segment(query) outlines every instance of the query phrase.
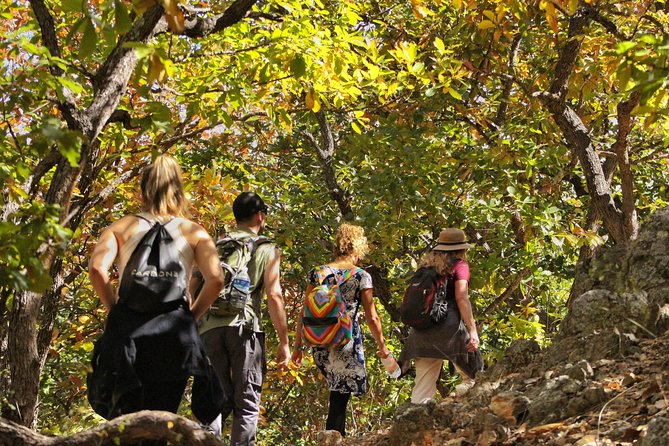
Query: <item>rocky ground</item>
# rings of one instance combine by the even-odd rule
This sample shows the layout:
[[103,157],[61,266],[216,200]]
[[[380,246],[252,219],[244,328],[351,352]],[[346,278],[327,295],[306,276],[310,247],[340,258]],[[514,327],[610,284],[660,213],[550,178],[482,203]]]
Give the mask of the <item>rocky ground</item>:
[[604,251],[584,267],[579,294],[552,345],[543,352],[533,341],[517,341],[510,346],[503,359],[478,377],[475,386],[463,395],[452,395],[436,403],[421,405],[407,404],[399,408],[388,429],[361,437],[343,439],[323,434],[319,444],[347,446],[385,445],[390,446],[419,445],[490,446],[531,445],[562,446],[669,446],[669,208],[652,215],[633,244]]
[[658,446],[669,445],[669,334],[657,338],[640,341],[632,354],[615,359],[602,359],[591,362],[586,360],[545,369],[536,365],[529,365],[524,369],[490,381],[484,376],[467,394],[447,397],[438,403],[423,405],[405,405],[399,409],[391,428],[363,437],[340,440],[332,438],[323,440],[323,444],[337,444],[341,446],[402,445],[504,446],[508,445],[585,446]]

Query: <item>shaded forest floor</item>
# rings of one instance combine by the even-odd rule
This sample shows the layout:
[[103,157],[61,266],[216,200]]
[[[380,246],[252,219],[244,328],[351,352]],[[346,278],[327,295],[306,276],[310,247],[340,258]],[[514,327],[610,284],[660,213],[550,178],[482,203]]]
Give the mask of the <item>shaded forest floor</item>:
[[[492,379],[486,373],[470,391],[463,395],[452,395],[435,404],[402,406],[398,411],[392,426],[384,431],[356,438],[347,438],[340,442],[325,439],[322,444],[338,444],[342,446],[405,445],[504,446],[509,445],[584,446],[633,445],[656,446],[669,445],[669,333],[655,339],[636,341],[632,352],[623,357],[586,361],[547,368],[538,363],[529,364],[522,370]],[[648,427],[654,419],[650,434]]]

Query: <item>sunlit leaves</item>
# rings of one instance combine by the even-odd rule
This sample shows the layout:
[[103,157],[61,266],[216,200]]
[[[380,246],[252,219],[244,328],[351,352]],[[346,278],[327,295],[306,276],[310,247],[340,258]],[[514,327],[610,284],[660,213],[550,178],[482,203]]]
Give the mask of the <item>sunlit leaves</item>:
[[558,22],[557,11],[554,5],[551,0],[541,0],[540,5],[541,9],[545,10],[545,17],[554,33],[557,35],[559,31],[558,26]]

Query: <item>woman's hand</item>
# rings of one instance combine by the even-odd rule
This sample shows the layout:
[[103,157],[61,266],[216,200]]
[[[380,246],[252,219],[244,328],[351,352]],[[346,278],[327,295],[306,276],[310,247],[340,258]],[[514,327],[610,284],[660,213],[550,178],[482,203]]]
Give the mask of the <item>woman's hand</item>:
[[300,367],[302,363],[303,359],[303,355],[302,346],[295,345],[291,356],[291,360],[296,366]]
[[379,346],[379,349],[376,354],[377,354],[377,356],[383,359],[387,358],[388,356],[391,352],[390,351],[384,343],[383,345]]
[[468,351],[471,352],[475,351],[479,346],[480,342],[478,334],[476,329],[474,326],[469,332],[469,337],[470,337],[469,341],[466,346]]

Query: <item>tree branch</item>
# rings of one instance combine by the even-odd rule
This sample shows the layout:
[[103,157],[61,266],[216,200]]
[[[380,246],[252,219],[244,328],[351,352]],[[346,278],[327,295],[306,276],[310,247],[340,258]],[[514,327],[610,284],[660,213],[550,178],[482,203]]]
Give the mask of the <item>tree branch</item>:
[[[235,0],[223,13],[208,17],[195,17],[191,19],[186,19],[184,24],[185,30],[180,34],[192,38],[202,38],[221,31],[235,24],[244,18],[255,4],[257,0]],[[156,30],[156,34],[170,31],[164,19]]]
[[575,152],[583,169],[588,188],[588,192],[594,206],[603,220],[606,228],[616,242],[625,244],[628,240],[623,229],[622,213],[617,207],[614,201],[612,191],[604,173],[602,165],[594,146],[588,130],[576,112],[558,97],[545,92],[539,95],[555,121],[569,145]]
[[401,322],[399,307],[393,303],[392,294],[388,285],[388,281],[384,275],[385,271],[381,270],[378,266],[369,266],[371,267],[365,268],[372,278],[373,288],[373,293],[379,300],[394,322],[398,324]]
[[620,40],[624,41],[631,40],[631,38],[623,34],[618,28],[615,23],[608,18],[604,16],[597,10],[593,7],[590,7],[589,10],[592,19],[596,22],[601,24],[607,31]]
[[115,123],[117,122],[123,125],[124,129],[129,130],[133,128],[131,121],[131,116],[129,112],[125,110],[116,109],[111,115],[105,124]]
[[617,107],[618,121],[618,132],[616,141],[613,146],[613,150],[616,154],[621,177],[622,199],[622,210],[624,221],[624,226],[627,238],[632,239],[636,238],[638,231],[638,222],[635,203],[634,192],[633,175],[629,158],[628,141],[628,137],[633,125],[631,114],[633,110],[639,103],[641,94],[640,91],[635,91],[628,100],[619,103]]
[[62,156],[58,150],[52,149],[47,155],[40,160],[33,170],[23,186],[23,190],[27,191],[32,198],[36,194],[41,178],[59,162]]
[[610,185],[604,173],[602,165],[588,130],[579,116],[566,102],[567,82],[574,68],[581,46],[581,36],[590,19],[590,10],[582,8],[570,19],[568,39],[561,51],[555,71],[555,76],[548,92],[543,92],[538,95],[555,120],[567,143],[575,152],[583,169],[590,197],[598,215],[603,219],[606,229],[616,242],[625,244],[628,240],[624,227],[623,214],[617,207],[614,200]]
[[[503,82],[503,89],[497,114],[494,120],[494,124],[498,128],[502,126],[506,120],[506,116],[509,104],[509,100],[514,81],[513,76],[508,76]],[[515,35],[511,45],[509,60],[509,70],[511,73],[515,73],[515,69],[519,52],[521,39],[521,32]]]
[[93,100],[87,109],[86,114],[90,122],[84,133],[92,140],[98,136],[116,109],[126,91],[128,82],[137,64],[137,56],[134,48],[129,47],[125,44],[133,42],[146,43],[154,34],[154,30],[163,15],[164,9],[156,3],[141,16],[133,22],[131,29],[124,35],[120,37],[116,46],[101,66],[93,79],[93,84],[95,95]]
[[[61,57],[61,53],[55,28],[55,24],[52,16],[43,0],[30,0],[31,7],[39,24],[43,43],[52,57]],[[74,100],[69,89],[63,87],[62,91],[65,101],[58,101],[58,107],[71,130],[82,130],[82,117]],[[63,76],[63,71],[57,64],[50,64],[49,69],[52,75],[58,77]]]
[[581,47],[583,31],[590,21],[588,10],[581,8],[570,19],[568,31],[568,39],[560,52],[559,60],[556,65],[555,74],[553,81],[548,91],[560,100],[564,100],[567,93],[567,85],[569,78],[573,71]]
[[89,445],[104,446],[114,446],[120,444],[133,444],[141,440],[167,440],[174,444],[186,444],[190,446],[221,446],[225,443],[203,430],[198,423],[169,412],[157,411],[141,411],[113,419],[88,430],[77,433],[67,437],[52,437],[43,435],[25,427],[0,418],[0,444],[16,446],[85,446]]
[[351,205],[351,198],[349,193],[339,186],[332,164],[335,147],[334,140],[327,118],[324,111],[320,110],[319,112],[315,113],[321,133],[322,141],[322,145],[318,143],[316,139],[311,133],[304,131],[303,134],[310,142],[315,149],[322,167],[322,171],[323,177],[332,197],[338,205],[342,217],[347,218],[352,218],[354,214]]
[[523,279],[530,273],[532,269],[531,267],[527,267],[518,274],[516,276],[513,280],[511,284],[490,304],[486,307],[482,314],[489,315],[490,311],[502,303],[518,289]]

